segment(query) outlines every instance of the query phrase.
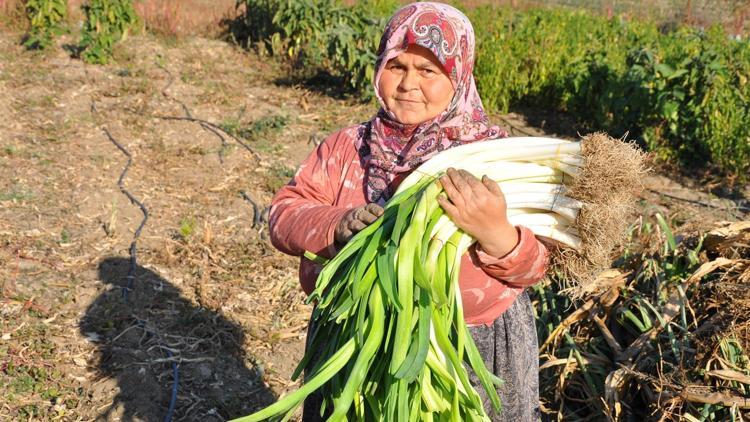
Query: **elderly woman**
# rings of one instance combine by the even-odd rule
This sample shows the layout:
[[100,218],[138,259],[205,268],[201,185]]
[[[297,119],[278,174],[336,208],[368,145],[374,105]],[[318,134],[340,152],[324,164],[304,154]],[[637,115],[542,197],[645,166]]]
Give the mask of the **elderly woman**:
[[[465,15],[449,5],[434,3],[413,3],[398,10],[387,24],[379,48],[373,87],[381,108],[369,121],[337,131],[320,144],[300,166],[292,181],[278,192],[273,200],[270,217],[270,231],[273,244],[284,253],[300,256],[307,250],[330,259],[356,233],[377,219],[383,212],[382,205],[392,196],[401,180],[422,163],[441,151],[462,144],[507,136],[506,132],[488,122],[472,75],[475,40],[472,26]],[[480,180],[465,172],[451,169],[440,180],[447,195],[439,203],[456,225],[477,239],[477,243],[463,258],[459,280],[466,322],[488,368],[506,382],[498,390],[504,407],[501,415],[493,414],[487,397],[475,376],[471,381],[484,400],[486,410],[495,420],[528,421],[539,420],[537,340],[531,304],[525,289],[543,277],[548,261],[547,251],[528,228],[512,226],[508,220],[504,196],[497,184],[484,177]],[[302,287],[308,294],[313,290],[320,267],[302,256],[299,275]],[[305,402],[304,421],[320,419],[320,398],[312,396]]]

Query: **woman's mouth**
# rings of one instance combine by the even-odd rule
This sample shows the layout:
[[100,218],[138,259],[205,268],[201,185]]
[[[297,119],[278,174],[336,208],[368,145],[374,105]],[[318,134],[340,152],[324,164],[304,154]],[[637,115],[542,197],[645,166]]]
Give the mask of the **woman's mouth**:
[[421,102],[416,100],[406,99],[396,98],[395,100],[399,102],[410,103],[418,103]]

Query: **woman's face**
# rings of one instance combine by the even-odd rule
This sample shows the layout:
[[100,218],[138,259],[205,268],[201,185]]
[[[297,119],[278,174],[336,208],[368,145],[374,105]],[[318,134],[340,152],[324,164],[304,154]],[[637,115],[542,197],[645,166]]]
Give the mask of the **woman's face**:
[[388,110],[392,112],[397,120],[404,124],[419,124],[435,117],[446,109],[451,101],[454,94],[454,90],[450,79],[443,69],[440,63],[430,50],[420,46],[410,45],[406,51],[387,62],[381,74],[379,82],[379,93]]

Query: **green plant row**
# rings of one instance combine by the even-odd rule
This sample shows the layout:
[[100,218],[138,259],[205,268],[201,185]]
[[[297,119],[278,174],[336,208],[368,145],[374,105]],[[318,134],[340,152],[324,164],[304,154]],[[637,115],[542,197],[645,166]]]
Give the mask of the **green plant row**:
[[[682,27],[663,31],[654,23],[600,17],[587,13],[562,10],[532,10],[521,12],[509,8],[486,6],[465,11],[475,26],[478,41],[475,75],[486,108],[491,112],[506,112],[513,106],[528,106],[563,111],[575,117],[581,131],[604,130],[616,137],[627,133],[640,140],[662,159],[689,167],[707,168],[744,182],[750,169],[750,43],[731,39],[720,27],[704,30]],[[322,70],[343,79],[354,94],[370,97],[375,52],[385,18],[398,6],[397,2],[372,0],[347,7],[335,0],[238,0],[238,4],[247,6],[245,22],[250,40],[273,54],[287,58],[293,70],[311,76]]]
[[[132,0],[88,0],[81,7],[85,16],[79,46],[80,54],[84,61],[90,63],[103,64],[108,62],[111,57],[114,44],[125,39],[130,28],[134,26],[137,20]],[[26,0],[25,5],[26,13],[30,23],[29,30],[23,45],[30,49],[45,49],[51,46],[53,37],[63,32],[67,13],[67,0]]]
[[533,10],[523,13],[501,8],[484,7],[470,11],[470,17],[477,28],[478,50],[475,75],[486,106],[493,112],[507,112],[511,106],[520,105],[559,110],[573,115],[581,126],[579,131],[605,130],[615,137],[628,132],[641,140],[662,159],[686,166],[714,169],[729,176],[747,180],[750,162],[750,43],[730,38],[721,28],[716,27],[706,30],[684,27],[666,31],[649,22],[628,22],[618,18],[608,19],[581,12],[557,10]]
[[60,34],[63,30],[63,24],[67,15],[67,4],[66,0],[27,0],[25,3],[25,10],[29,20],[29,28],[28,33],[23,43],[26,48],[31,49],[45,49],[51,45],[53,37]]

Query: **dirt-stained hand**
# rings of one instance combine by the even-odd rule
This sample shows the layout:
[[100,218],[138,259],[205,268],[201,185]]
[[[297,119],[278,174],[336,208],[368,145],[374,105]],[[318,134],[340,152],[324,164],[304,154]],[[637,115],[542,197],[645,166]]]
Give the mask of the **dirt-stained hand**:
[[518,241],[518,234],[514,226],[509,223],[505,198],[498,184],[486,176],[482,177],[481,181],[465,170],[457,170],[450,167],[444,176],[440,177],[440,182],[445,192],[445,196],[438,197],[438,201],[446,213],[457,226],[477,239],[483,250],[491,255],[502,257],[513,249]]
[[344,214],[334,232],[336,242],[343,244],[347,243],[354,235],[378,219],[383,213],[383,208],[376,204],[372,203],[364,206],[353,209]]

